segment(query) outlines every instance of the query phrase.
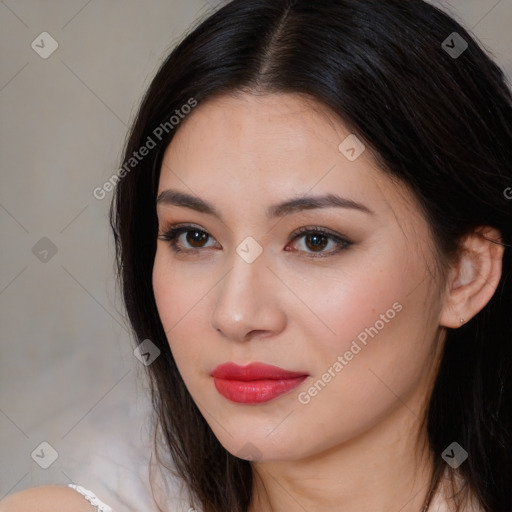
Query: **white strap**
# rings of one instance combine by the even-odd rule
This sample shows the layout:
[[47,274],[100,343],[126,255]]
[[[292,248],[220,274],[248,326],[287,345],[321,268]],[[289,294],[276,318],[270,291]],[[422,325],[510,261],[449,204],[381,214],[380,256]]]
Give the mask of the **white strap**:
[[112,508],[104,503],[92,492],[88,490],[83,487],[72,484],[68,484],[68,487],[72,488],[84,496],[86,500],[100,512],[112,512]]

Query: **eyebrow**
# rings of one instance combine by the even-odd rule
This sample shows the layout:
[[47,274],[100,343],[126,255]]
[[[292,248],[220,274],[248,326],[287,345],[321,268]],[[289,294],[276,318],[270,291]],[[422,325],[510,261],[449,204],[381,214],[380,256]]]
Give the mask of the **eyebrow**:
[[[345,208],[363,212],[374,216],[374,212],[366,206],[353,200],[329,193],[329,194],[314,196],[304,196],[291,199],[271,206],[266,210],[267,217],[271,219],[281,217],[306,210],[325,208]],[[210,203],[198,197],[182,192],[170,189],[165,189],[157,197],[156,204],[171,205],[183,207],[214,216],[222,220],[220,212]]]

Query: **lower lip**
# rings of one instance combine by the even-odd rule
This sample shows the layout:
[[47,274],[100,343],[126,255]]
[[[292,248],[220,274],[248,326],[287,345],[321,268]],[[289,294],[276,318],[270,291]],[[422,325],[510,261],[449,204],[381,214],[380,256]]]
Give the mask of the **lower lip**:
[[264,380],[242,381],[214,378],[214,383],[218,392],[226,398],[237,403],[254,404],[267,402],[299,386],[307,377],[306,375],[294,378],[277,380]]

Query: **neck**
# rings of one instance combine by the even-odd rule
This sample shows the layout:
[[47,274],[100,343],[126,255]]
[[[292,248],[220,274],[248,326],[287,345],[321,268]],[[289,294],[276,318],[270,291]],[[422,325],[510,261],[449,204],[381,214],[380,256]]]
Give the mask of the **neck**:
[[324,452],[302,460],[284,461],[261,461],[253,464],[253,500],[248,512],[301,512],[305,510],[352,512],[382,512],[392,510],[403,512],[422,512],[425,501],[429,493],[432,467],[432,459],[426,440],[426,434],[419,426],[419,420],[409,408],[399,404],[389,417],[357,438]]

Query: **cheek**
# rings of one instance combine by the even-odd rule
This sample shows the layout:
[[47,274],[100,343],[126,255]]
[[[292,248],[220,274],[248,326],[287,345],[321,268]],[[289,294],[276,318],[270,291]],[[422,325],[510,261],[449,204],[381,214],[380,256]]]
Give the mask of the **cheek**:
[[[336,404],[332,409],[334,417],[342,410],[354,410],[362,419],[368,411],[376,411],[387,406],[396,399],[390,388],[398,395],[406,393],[418,382],[431,352],[435,331],[435,308],[430,305],[434,301],[423,258],[410,258],[408,253],[395,247],[375,258],[360,257],[356,266],[345,260],[347,272],[323,272],[322,277],[308,278],[301,283],[298,293],[308,297],[308,303],[329,328],[330,332],[316,319],[302,320],[299,326],[305,345],[299,349],[310,365],[310,386],[318,381],[317,390],[311,390],[317,405],[308,405],[313,418],[315,407],[331,403]],[[362,409],[355,404],[366,403],[370,408]]]
[[300,282],[297,294],[307,298],[307,304],[323,322],[324,326],[316,319],[317,333],[322,333],[320,339],[316,336],[304,338],[315,340],[315,350],[320,350],[330,354],[341,354],[348,350],[354,340],[360,340],[362,347],[370,339],[381,337],[406,321],[408,315],[416,316],[418,296],[411,292],[424,277],[424,270],[421,265],[410,259],[396,248],[391,247],[386,251],[380,252],[378,256],[362,251],[357,251],[342,261],[337,269],[318,270]]
[[[390,245],[377,255],[366,250],[354,251],[331,267],[316,267],[310,263],[280,267],[276,270],[284,282],[289,283],[295,295],[276,289],[272,294],[281,298],[273,306],[281,308],[287,319],[288,327],[293,333],[287,336],[281,333],[281,338],[295,338],[302,343],[296,347],[298,353],[302,353],[312,370],[320,373],[327,363],[350,350],[357,351],[354,341],[362,347],[358,360],[364,351],[367,358],[376,351],[380,358],[396,358],[395,351],[403,351],[401,345],[414,346],[405,342],[411,335],[411,324],[418,331],[425,300],[419,300],[423,288],[416,286],[426,277],[420,258],[409,258],[403,248]],[[178,361],[182,352],[187,363],[193,359],[197,369],[204,367],[205,345],[215,338],[216,332],[208,332],[215,294],[214,285],[218,280],[215,267],[206,263],[176,262],[167,252],[167,247],[158,247],[153,272],[153,287],[159,314],[173,352]],[[188,341],[174,344],[174,338]],[[258,300],[266,300],[263,293]]]
[[[204,345],[207,341],[204,331],[204,318],[208,314],[205,310],[207,295],[213,285],[210,269],[205,265],[196,265],[193,272],[184,272],[179,263],[173,263],[171,258],[167,253],[167,247],[159,247],[156,254],[153,270],[153,289],[158,312],[172,352],[181,374],[187,373],[187,368],[198,369],[204,367]],[[197,320],[202,317],[202,323]]]
[[187,321],[186,317],[199,306],[201,301],[207,294],[211,285],[211,269],[206,265],[202,264],[186,263],[175,261],[166,245],[158,247],[154,261],[153,274],[153,289],[161,320],[167,332],[176,325]]
[[[284,458],[311,454],[359,434],[381,421],[399,402],[397,397],[406,397],[417,382],[429,350],[428,320],[425,309],[430,300],[423,260],[398,246],[389,246],[377,255],[368,251],[357,251],[331,267],[316,267],[311,264],[278,267],[277,274],[294,292],[285,287],[259,289],[258,301],[280,308],[287,321],[285,331],[276,334],[280,340],[298,340],[293,350],[293,364],[310,372],[311,377],[284,402],[266,405],[265,414],[239,417],[218,396],[206,379],[207,371],[225,349],[227,355],[230,348],[229,342],[219,340],[209,323],[217,298],[215,285],[223,273],[219,268],[203,263],[173,263],[163,248],[157,251],[153,274],[153,286],[158,310],[180,373],[191,395],[201,403],[207,403],[222,425],[230,431],[244,433],[276,457]],[[268,438],[268,424],[278,425],[286,415],[283,411],[283,405],[296,413]],[[233,442],[212,423],[212,428],[225,443]],[[282,353],[282,347],[275,345],[269,354]],[[308,396],[308,404],[299,399]]]

